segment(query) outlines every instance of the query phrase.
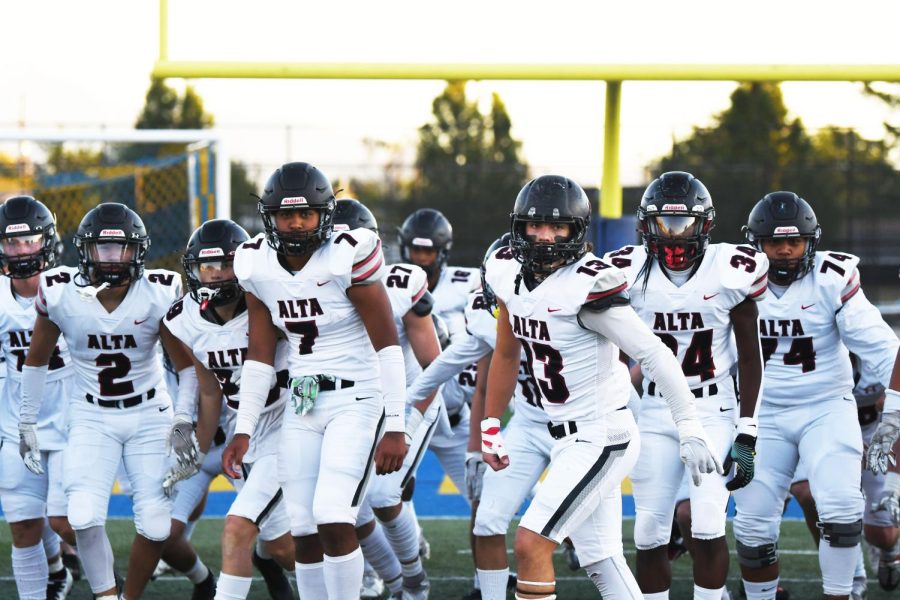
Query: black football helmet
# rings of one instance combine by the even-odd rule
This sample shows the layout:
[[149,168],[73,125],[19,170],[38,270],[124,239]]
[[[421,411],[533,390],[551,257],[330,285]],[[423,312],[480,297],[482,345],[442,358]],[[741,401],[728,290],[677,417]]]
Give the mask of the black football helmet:
[[[511,218],[510,245],[516,260],[522,264],[525,271],[534,275],[546,276],[562,266],[574,263],[587,252],[587,237],[591,214],[590,202],[583,189],[572,180],[562,176],[546,175],[532,180],[525,185],[517,196]],[[539,243],[525,235],[527,222],[536,222],[570,224],[572,231],[568,238],[557,237],[553,243]]]
[[425,270],[427,275],[431,277],[439,273],[448,260],[453,241],[453,231],[450,222],[439,210],[424,208],[416,211],[407,217],[398,231],[398,242],[403,262],[413,263],[410,254],[411,248],[415,246],[434,249],[438,252],[435,261],[430,265],[417,265]]
[[[332,217],[335,206],[335,195],[328,177],[313,165],[303,162],[291,162],[281,166],[268,178],[263,194],[258,203],[258,210],[262,218],[268,243],[276,252],[286,255],[301,256],[311,254],[325,241],[330,237],[332,230]],[[313,209],[320,213],[319,225],[311,231],[297,232],[280,232],[275,225],[274,212],[297,209]]]
[[150,239],[143,221],[137,213],[123,204],[109,202],[100,204],[86,213],[78,227],[74,240],[79,259],[78,267],[81,281],[76,278],[76,284],[82,287],[103,284],[113,287],[128,285],[143,275],[145,259],[150,245]]
[[496,316],[498,307],[496,296],[492,289],[486,280],[486,264],[488,260],[495,252],[501,248],[506,248],[510,247],[511,233],[504,233],[501,237],[494,241],[489,247],[484,256],[480,269],[482,288],[482,296],[485,302],[485,309]]
[[778,285],[788,285],[808,273],[814,265],[816,249],[821,235],[821,229],[811,205],[795,193],[788,191],[770,192],[758,202],[750,212],[748,223],[743,229],[746,238],[751,245],[762,252],[762,240],[800,237],[806,239],[806,247],[803,255],[797,260],[769,259],[769,280]]
[[248,233],[236,223],[227,219],[215,219],[204,223],[192,233],[182,259],[182,263],[191,297],[200,304],[201,310],[205,310],[209,305],[220,306],[235,301],[242,291],[236,277],[212,282],[203,282],[200,273],[206,269],[223,270],[233,266],[235,252],[238,246],[249,239]]
[[367,229],[378,234],[378,226],[377,221],[371,211],[362,203],[354,199],[345,199],[343,198],[336,201],[335,209],[332,218],[334,231],[349,230],[360,228]]
[[682,271],[692,267],[701,259],[709,243],[709,234],[714,224],[715,212],[709,192],[700,180],[689,173],[679,171],[665,172],[650,184],[644,193],[637,215],[639,220],[639,231],[648,254],[657,258],[661,264],[673,271]]
[[29,278],[55,266],[59,260],[62,249],[56,227],[55,215],[41,202],[30,196],[16,196],[8,199],[0,206],[0,270],[2,274],[15,279]]

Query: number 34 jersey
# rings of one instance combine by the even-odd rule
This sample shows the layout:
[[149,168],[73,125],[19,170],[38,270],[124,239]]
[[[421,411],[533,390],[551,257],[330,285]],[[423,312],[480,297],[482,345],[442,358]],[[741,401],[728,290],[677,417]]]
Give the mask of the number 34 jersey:
[[779,298],[772,293],[759,305],[760,331],[765,369],[764,403],[781,406],[793,406],[842,397],[852,400],[853,376],[848,350],[860,358],[860,386],[889,382],[898,347],[897,337],[862,291],[857,267],[859,259],[853,255],[831,252],[817,252],[813,268],[803,277],[791,284]]
[[143,276],[131,284],[126,295],[115,310],[108,312],[95,297],[83,297],[74,281],[78,271],[72,267],[57,267],[42,274],[35,309],[38,313],[49,318],[61,331],[71,356],[75,374],[74,391],[76,398],[83,399],[86,393],[101,399],[122,399],[145,393],[162,385],[162,367],[156,351],[160,322],[174,300],[181,295],[181,280],[177,273],[161,269],[145,270]]
[[285,333],[289,343],[288,362],[291,377],[322,374],[353,381],[366,381],[378,378],[377,358],[361,318],[347,295],[348,287],[379,282],[383,274],[384,264],[381,243],[376,234],[366,229],[357,229],[335,233],[315,251],[302,269],[294,274],[282,265],[275,250],[270,247],[262,233],[241,245],[235,253],[234,270],[241,286],[266,306],[270,312],[273,324]]
[[[647,263],[648,255],[644,246],[628,246],[604,256],[605,260],[624,269],[628,279],[631,304],[640,317],[675,354],[690,387],[694,389],[729,378],[738,357],[732,331],[730,311],[747,298],[758,301],[766,295],[768,260],[764,254],[750,247],[721,243],[709,245],[696,272],[680,288],[671,281],[654,258]],[[650,271],[645,290],[643,269],[646,263]],[[645,378],[644,389],[648,389],[650,380]]]

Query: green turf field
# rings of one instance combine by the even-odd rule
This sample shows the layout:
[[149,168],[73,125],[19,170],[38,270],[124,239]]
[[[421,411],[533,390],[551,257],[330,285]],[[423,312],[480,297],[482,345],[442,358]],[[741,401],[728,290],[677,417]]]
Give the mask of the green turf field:
[[[425,520],[423,526],[432,548],[431,558],[425,564],[433,583],[431,598],[435,600],[457,599],[470,590],[472,568],[466,532],[466,522],[461,520]],[[792,600],[818,599],[822,597],[818,571],[818,564],[811,539],[803,523],[794,521],[784,523],[781,541],[783,583],[790,590]],[[574,573],[568,570],[560,553],[557,557],[558,594],[561,599],[576,598],[598,598],[599,594],[581,572]],[[219,566],[218,545],[222,519],[205,519],[198,524],[193,541],[205,562],[217,571]],[[178,600],[190,598],[191,587],[185,579],[168,577],[150,583],[144,598],[152,600]],[[10,566],[10,540],[8,528],[3,523],[0,527],[0,599],[14,599],[16,594]],[[127,550],[133,535],[133,526],[130,520],[114,520],[108,526],[118,567],[124,575],[127,559]],[[691,598],[690,559],[682,556],[674,565],[675,580],[670,597],[674,600]],[[89,600],[91,596],[87,583],[83,580],[76,583],[70,598],[74,600]],[[891,597],[878,587],[874,574],[870,573],[869,600],[877,600]],[[249,598],[261,600],[267,598],[262,580],[254,582]],[[736,562],[733,556],[729,589],[735,594],[739,580]],[[630,541],[633,521],[625,521],[625,540]],[[633,545],[627,542],[626,551],[630,564],[633,558]]]

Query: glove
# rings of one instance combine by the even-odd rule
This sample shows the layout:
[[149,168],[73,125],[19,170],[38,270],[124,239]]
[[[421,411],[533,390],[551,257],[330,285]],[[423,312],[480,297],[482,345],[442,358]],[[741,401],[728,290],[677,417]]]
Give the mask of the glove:
[[900,435],[900,411],[896,410],[889,411],[885,410],[870,442],[866,456],[867,467],[875,474],[882,474],[887,473],[889,464],[894,466],[896,462],[893,451],[893,445]]
[[494,454],[501,458],[508,456],[504,446],[502,435],[500,434],[501,427],[499,418],[492,417],[483,419],[481,423],[482,443],[482,452],[488,454]]
[[19,452],[28,470],[37,475],[43,475],[44,471],[41,459],[41,453],[37,436],[36,424],[32,423],[25,423],[19,422]]
[[200,461],[198,459],[200,453],[198,441],[195,434],[193,424],[188,416],[182,415],[176,415],[173,421],[167,441],[167,454],[170,455],[174,452],[179,466],[193,465],[199,467]]
[[888,511],[891,517],[895,527],[900,527],[900,474],[893,472],[889,472],[885,479],[883,488],[879,499],[872,504],[872,511]]
[[699,486],[701,482],[701,475],[710,473],[714,471],[720,474],[725,474],[717,458],[712,453],[701,424],[695,418],[687,418],[676,423],[680,441],[680,458],[690,472],[694,485]]
[[198,455],[198,462],[189,464],[174,466],[168,472],[163,483],[163,490],[164,494],[167,498],[171,498],[173,494],[175,485],[178,482],[189,478],[199,472],[200,466],[205,458],[205,453],[200,452]]
[[486,464],[484,463],[482,453],[475,451],[468,451],[466,455],[466,468],[465,479],[467,491],[467,495],[470,502],[480,501],[483,485],[483,478],[486,468]]
[[729,454],[723,463],[723,469],[726,474],[730,473],[733,464],[737,467],[733,478],[725,485],[730,492],[745,487],[753,479],[755,472],[754,458],[756,454],[755,449],[758,427],[754,419],[749,417],[740,417],[737,427],[737,433]]
[[416,432],[419,427],[424,420],[424,416],[416,407],[411,407],[409,413],[406,417],[405,428],[406,445],[411,445]]

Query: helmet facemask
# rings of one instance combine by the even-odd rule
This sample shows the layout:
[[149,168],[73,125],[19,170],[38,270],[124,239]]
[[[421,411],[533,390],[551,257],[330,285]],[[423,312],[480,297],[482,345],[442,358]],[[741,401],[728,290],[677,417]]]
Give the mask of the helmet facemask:
[[327,207],[302,207],[306,210],[316,210],[319,215],[319,223],[314,229],[306,231],[280,231],[275,224],[275,214],[282,210],[295,210],[280,208],[272,209],[265,207],[261,201],[258,208],[264,224],[268,244],[278,253],[287,256],[307,256],[316,251],[323,242],[329,239],[333,230],[333,223],[332,218],[334,207],[334,200],[332,200]]
[[748,238],[756,249],[765,253],[763,246],[763,241],[793,238],[799,238],[805,240],[805,248],[800,257],[792,259],[781,259],[769,257],[769,267],[768,276],[770,283],[782,286],[787,286],[805,276],[814,267],[816,249],[818,244],[819,235],[789,236],[772,236],[762,237],[747,235]]
[[102,239],[88,240],[76,239],[76,244],[79,254],[80,262],[79,269],[82,276],[91,285],[107,284],[107,287],[117,287],[129,285],[142,276],[146,251],[149,245],[149,241],[125,241],[121,239]]
[[649,253],[657,258],[660,264],[673,271],[683,271],[689,269],[701,258],[709,243],[709,235],[713,222],[711,214],[645,214],[640,216],[642,238]]
[[223,306],[235,301],[239,298],[242,291],[237,279],[234,275],[233,264],[233,256],[226,258],[221,254],[217,257],[194,259],[184,258],[182,262],[191,297],[199,304],[201,310],[206,310],[210,306]]
[[[539,277],[545,277],[562,267],[574,263],[584,255],[587,249],[585,241],[586,231],[586,224],[583,219],[577,218],[530,217],[513,214],[510,245],[517,261],[521,263],[526,271]],[[563,224],[569,224],[571,231],[568,237],[556,236],[554,241],[549,243],[537,241],[534,236],[525,235],[528,222]]]
[[37,275],[43,271],[56,265],[55,240],[52,234],[47,236],[44,232],[30,233],[25,233],[18,235],[4,235],[0,240],[0,271],[5,275],[13,279],[26,279]]

